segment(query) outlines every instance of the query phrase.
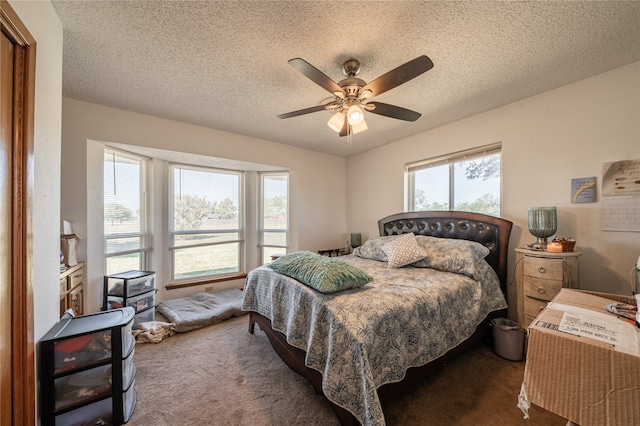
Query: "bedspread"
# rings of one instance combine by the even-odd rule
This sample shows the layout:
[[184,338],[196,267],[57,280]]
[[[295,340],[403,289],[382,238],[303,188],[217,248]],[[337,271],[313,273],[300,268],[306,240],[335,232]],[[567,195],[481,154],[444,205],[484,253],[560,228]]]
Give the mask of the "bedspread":
[[245,285],[242,309],[256,312],[270,319],[274,330],[282,332],[291,345],[306,351],[305,364],[323,374],[323,391],[328,399],[351,412],[363,425],[380,426],[386,424],[376,389],[385,384],[402,380],[408,368],[423,365],[437,358],[469,337],[489,312],[507,307],[496,273],[486,264],[481,268],[483,279],[478,281],[466,276],[424,268],[408,267],[388,270],[385,262],[345,255],[341,258],[372,275],[374,281],[362,287],[331,294],[322,294],[289,277],[276,273],[265,265],[249,272]]

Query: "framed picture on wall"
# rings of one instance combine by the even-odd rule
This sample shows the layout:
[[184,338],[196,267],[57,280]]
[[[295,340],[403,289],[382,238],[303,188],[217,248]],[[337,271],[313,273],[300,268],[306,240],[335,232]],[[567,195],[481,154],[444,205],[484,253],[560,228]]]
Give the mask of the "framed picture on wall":
[[596,177],[588,177],[586,178],[578,178],[572,179],[571,184],[571,203],[591,203],[596,201]]

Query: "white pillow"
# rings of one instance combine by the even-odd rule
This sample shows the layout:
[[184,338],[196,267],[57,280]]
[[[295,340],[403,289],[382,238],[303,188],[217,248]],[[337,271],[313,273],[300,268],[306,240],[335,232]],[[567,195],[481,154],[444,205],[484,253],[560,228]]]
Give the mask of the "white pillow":
[[388,260],[388,268],[397,268],[419,261],[428,255],[423,248],[417,243],[415,236],[412,232],[408,234],[404,234],[395,239],[392,240],[382,246],[382,249],[387,256]]

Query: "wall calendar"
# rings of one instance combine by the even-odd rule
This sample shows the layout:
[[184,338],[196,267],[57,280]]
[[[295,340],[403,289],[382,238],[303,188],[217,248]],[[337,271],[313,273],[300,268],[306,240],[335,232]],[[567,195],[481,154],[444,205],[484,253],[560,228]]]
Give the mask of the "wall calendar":
[[608,231],[633,231],[640,232],[640,160],[628,160],[606,163],[603,166],[602,199],[601,229]]

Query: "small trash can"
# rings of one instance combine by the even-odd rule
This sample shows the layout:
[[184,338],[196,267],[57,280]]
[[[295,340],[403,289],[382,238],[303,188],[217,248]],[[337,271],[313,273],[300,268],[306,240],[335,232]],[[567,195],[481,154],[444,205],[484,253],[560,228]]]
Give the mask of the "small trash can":
[[521,361],[523,357],[524,341],[526,330],[518,323],[505,318],[496,318],[491,321],[493,332],[493,338],[494,352],[499,356],[508,360],[515,361]]

